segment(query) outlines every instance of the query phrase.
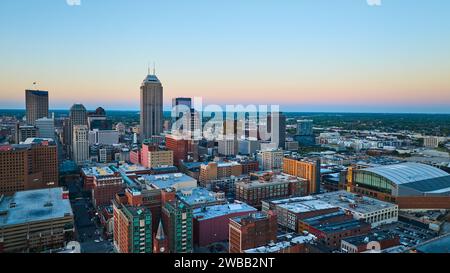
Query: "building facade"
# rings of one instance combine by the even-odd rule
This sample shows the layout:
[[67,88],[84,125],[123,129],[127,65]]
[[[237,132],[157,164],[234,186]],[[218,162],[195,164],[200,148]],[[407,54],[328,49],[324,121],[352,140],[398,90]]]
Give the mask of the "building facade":
[[48,91],[30,90],[25,90],[26,102],[26,117],[27,123],[31,125],[35,125],[35,121],[38,119],[48,117],[49,113],[49,100]]

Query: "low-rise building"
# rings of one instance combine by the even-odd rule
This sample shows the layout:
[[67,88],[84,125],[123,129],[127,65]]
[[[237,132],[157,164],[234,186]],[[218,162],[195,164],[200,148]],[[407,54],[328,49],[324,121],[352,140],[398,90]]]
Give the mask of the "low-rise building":
[[237,203],[233,204],[226,204],[201,207],[194,210],[193,215],[194,221],[193,225],[194,231],[194,243],[200,247],[207,246],[213,243],[225,241],[228,241],[229,237],[229,232],[228,227],[230,218],[247,215],[257,211],[256,209],[244,203]]
[[63,247],[67,241],[72,238],[74,230],[74,217],[68,196],[68,193],[61,188],[53,188],[49,189],[43,189],[17,192],[11,197],[0,196],[0,253],[5,252],[39,252]]

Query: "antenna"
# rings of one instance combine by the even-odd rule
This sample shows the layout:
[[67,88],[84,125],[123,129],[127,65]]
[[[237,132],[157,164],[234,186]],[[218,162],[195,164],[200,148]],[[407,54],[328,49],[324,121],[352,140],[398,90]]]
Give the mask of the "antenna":
[[156,75],[156,65],[154,61],[153,66],[153,75]]
[[148,75],[150,75],[150,62],[148,62]]

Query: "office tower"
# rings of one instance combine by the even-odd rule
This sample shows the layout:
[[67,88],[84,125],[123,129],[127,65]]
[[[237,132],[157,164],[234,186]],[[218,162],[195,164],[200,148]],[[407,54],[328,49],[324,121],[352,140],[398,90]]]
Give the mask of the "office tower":
[[103,145],[114,145],[119,143],[119,132],[115,130],[103,130],[95,129],[89,131],[89,144],[92,145],[96,144]]
[[72,126],[79,125],[88,125],[87,116],[87,112],[85,107],[81,104],[75,104],[71,107],[70,112],[70,118]]
[[286,136],[286,117],[283,113],[277,112],[273,112],[275,113],[271,113],[268,117],[268,125],[271,136],[271,142],[276,144],[278,148],[284,149],[285,148]]
[[154,135],[159,135],[162,133],[163,119],[163,86],[155,74],[151,75],[149,74],[142,83],[140,90],[140,136],[141,142],[146,139]]
[[89,146],[88,137],[89,131],[87,125],[76,125],[74,126],[73,127],[73,136],[72,145],[73,159],[77,165],[81,165],[86,161],[89,159]]
[[58,162],[57,147],[54,141],[45,139],[29,138],[20,145],[6,145],[0,146],[0,196],[3,194],[10,195],[18,191],[45,188],[58,187]]
[[51,189],[43,189],[17,192],[13,196],[0,198],[0,253],[37,253],[48,250],[62,248],[73,237],[74,229],[74,217],[68,195],[62,188],[55,188]]
[[27,123],[31,125],[35,125],[36,120],[41,118],[48,117],[49,113],[49,102],[48,91],[30,90],[26,90],[26,117]]
[[321,164],[319,159],[313,160],[315,159],[301,158],[290,157],[283,159],[283,172],[287,174],[299,177],[308,180],[308,194],[315,194],[320,193],[320,168]]
[[271,242],[275,242],[277,239],[277,217],[271,210],[267,213],[259,212],[252,213],[246,216],[235,217],[230,219],[229,224],[229,253],[243,253],[245,250],[265,245]]
[[182,105],[187,106],[190,110],[192,107],[192,99],[190,98],[175,98],[173,99],[172,100],[172,107],[179,106],[177,105]]
[[237,154],[238,146],[238,142],[234,136],[229,136],[231,137],[224,136],[224,138],[220,140],[218,140],[218,151],[219,155],[228,156]]
[[192,209],[183,203],[179,201],[174,201],[172,202],[167,202],[162,209],[162,215],[163,223],[166,228],[166,234],[168,235],[169,243],[169,248],[171,253],[193,253],[193,218]]
[[48,138],[55,139],[55,122],[53,118],[45,118],[47,117],[43,118],[37,119],[35,123],[37,128],[38,128],[39,132],[38,134],[40,138]]
[[260,148],[260,142],[256,139],[241,139],[243,140],[238,140],[238,150],[239,154],[244,155],[252,155],[256,153]]
[[87,120],[87,112],[85,107],[81,104],[74,104],[70,109],[69,118],[68,131],[67,131],[69,134],[67,138],[68,142],[67,145],[70,146],[71,152],[70,150],[69,154],[73,154],[73,149],[72,145],[73,139],[73,127],[77,125],[88,125]]
[[313,135],[313,120],[299,120],[297,123],[297,135],[304,136],[309,136]]
[[158,228],[153,240],[153,253],[169,253],[169,248],[168,239],[165,234],[162,222],[160,220]]
[[119,253],[152,253],[152,216],[151,211],[147,208],[139,206],[132,206],[119,204],[116,200],[113,200],[114,233],[114,245]]
[[99,107],[94,111],[96,112],[89,112],[87,115],[87,120],[89,129],[92,130],[98,129],[99,130],[112,130],[112,120],[108,120],[106,115],[106,111],[101,107]]
[[257,154],[257,158],[259,165],[260,169],[264,171],[271,170],[277,170],[281,168],[283,160],[283,156],[284,156],[283,150],[279,149],[274,149],[270,150],[262,151]]
[[166,148],[169,150],[173,151],[174,163],[175,166],[179,166],[181,160],[186,160],[188,156],[188,140],[186,140],[179,136],[173,135],[166,135]]
[[19,144],[29,138],[36,138],[38,135],[38,128],[37,130],[36,126],[30,125],[26,125],[20,126],[19,123],[17,123],[15,131],[15,143],[18,144]]

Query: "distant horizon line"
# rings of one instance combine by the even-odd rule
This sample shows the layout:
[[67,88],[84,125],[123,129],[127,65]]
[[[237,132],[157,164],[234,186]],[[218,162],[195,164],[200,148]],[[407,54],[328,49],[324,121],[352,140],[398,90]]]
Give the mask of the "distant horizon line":
[[[352,111],[279,111],[285,113],[306,113],[329,114],[412,114],[410,115],[416,114],[439,115],[450,115],[450,111],[448,112],[380,112],[374,111],[370,112]],[[107,110],[105,109],[106,112],[112,111],[115,112],[140,112],[140,109],[117,109]],[[26,108],[0,108],[0,112],[5,110],[10,111],[26,111]],[[70,109],[49,109],[49,112],[54,111],[65,111],[69,113]],[[88,112],[97,110],[95,109],[86,109]],[[170,110],[163,110],[163,112],[170,112]]]

